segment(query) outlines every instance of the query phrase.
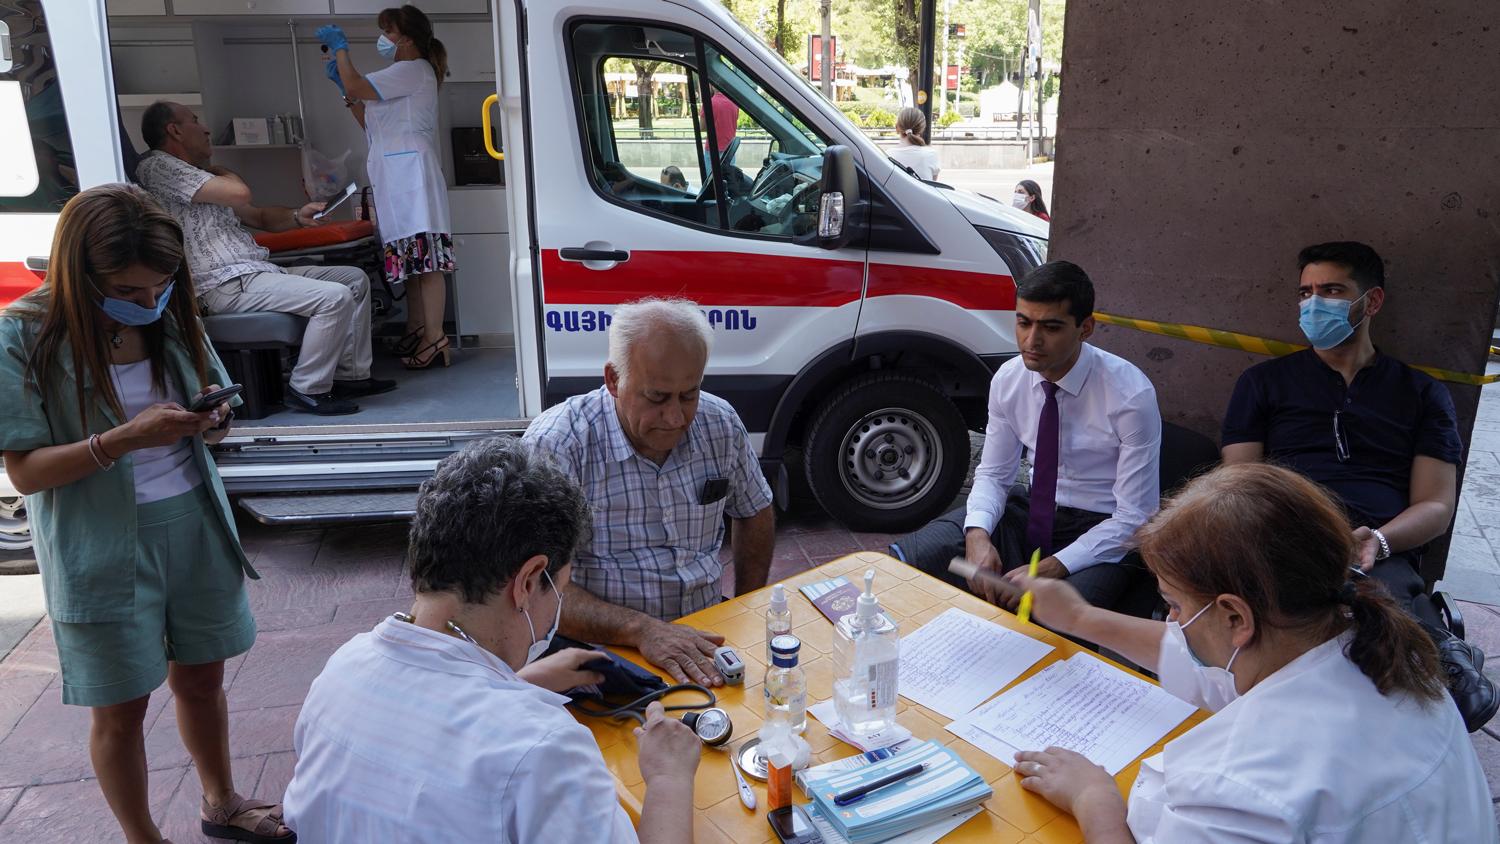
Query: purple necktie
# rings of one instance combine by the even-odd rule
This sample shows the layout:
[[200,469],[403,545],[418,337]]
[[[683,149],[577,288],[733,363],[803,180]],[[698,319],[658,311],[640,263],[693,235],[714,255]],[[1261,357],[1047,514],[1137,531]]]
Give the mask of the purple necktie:
[[1026,559],[1030,560],[1030,550],[1039,548],[1043,558],[1051,555],[1053,527],[1055,518],[1059,441],[1059,415],[1056,394],[1058,387],[1056,383],[1044,380],[1040,383],[1046,394],[1038,425],[1033,456],[1026,554]]

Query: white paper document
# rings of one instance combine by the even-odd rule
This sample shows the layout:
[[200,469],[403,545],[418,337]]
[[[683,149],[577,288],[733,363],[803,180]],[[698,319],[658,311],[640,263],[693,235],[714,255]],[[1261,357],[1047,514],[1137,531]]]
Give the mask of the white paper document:
[[[955,814],[949,818],[941,819],[922,827],[887,840],[882,844],[935,844],[948,834],[982,811],[982,808],[976,807]],[[847,840],[814,808],[808,812],[809,819],[822,837],[824,844],[847,844]]]
[[899,692],[903,697],[950,718],[959,718],[1013,681],[1054,648],[1050,645],[959,609],[951,608],[900,640]]
[[1131,675],[1087,653],[1078,653],[1066,660],[1052,664],[1034,676],[947,726],[948,730],[1004,762],[1013,765],[1015,752],[1056,746],[1074,750],[1115,775],[1195,711],[1194,707],[1146,681]]
[[899,724],[893,724],[887,729],[861,740],[855,738],[847,732],[838,716],[835,703],[832,699],[807,707],[806,711],[821,721],[834,737],[863,751],[868,751],[888,747],[911,738],[911,732]]

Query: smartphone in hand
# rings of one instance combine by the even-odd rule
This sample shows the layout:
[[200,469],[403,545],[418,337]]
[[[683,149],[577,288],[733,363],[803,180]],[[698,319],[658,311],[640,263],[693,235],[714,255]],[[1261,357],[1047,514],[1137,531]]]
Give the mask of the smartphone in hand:
[[196,413],[210,410],[243,391],[243,386],[239,384],[233,384],[212,392],[196,396],[189,405],[187,410]]

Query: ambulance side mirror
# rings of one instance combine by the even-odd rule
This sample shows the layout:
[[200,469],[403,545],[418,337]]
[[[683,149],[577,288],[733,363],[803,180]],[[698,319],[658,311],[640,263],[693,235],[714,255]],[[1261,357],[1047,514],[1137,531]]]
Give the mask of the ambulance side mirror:
[[823,159],[822,184],[817,229],[818,245],[825,249],[839,249],[845,247],[853,237],[855,228],[850,223],[849,214],[859,206],[859,181],[852,151],[845,146],[836,145],[826,148]]

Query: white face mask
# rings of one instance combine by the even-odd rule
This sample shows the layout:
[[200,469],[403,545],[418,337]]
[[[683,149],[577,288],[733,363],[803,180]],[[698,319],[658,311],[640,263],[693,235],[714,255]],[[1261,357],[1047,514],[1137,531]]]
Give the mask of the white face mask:
[[1022,209],[1026,208],[1029,203],[1030,198],[1029,194],[1023,191],[1017,191],[1013,193],[1013,206]]
[[549,574],[544,569],[543,573],[557,598],[557,608],[553,623],[545,637],[537,640],[534,625],[528,611],[524,607],[522,610],[527,619],[534,642],[529,646],[525,664],[531,664],[541,657],[547,650],[560,625],[562,602],[562,595],[556,588]]
[[1240,649],[1236,648],[1225,667],[1221,668],[1205,665],[1192,650],[1183,631],[1215,604],[1208,604],[1185,623],[1168,620],[1161,645],[1157,674],[1162,688],[1181,699],[1216,713],[1239,696],[1231,669]]

